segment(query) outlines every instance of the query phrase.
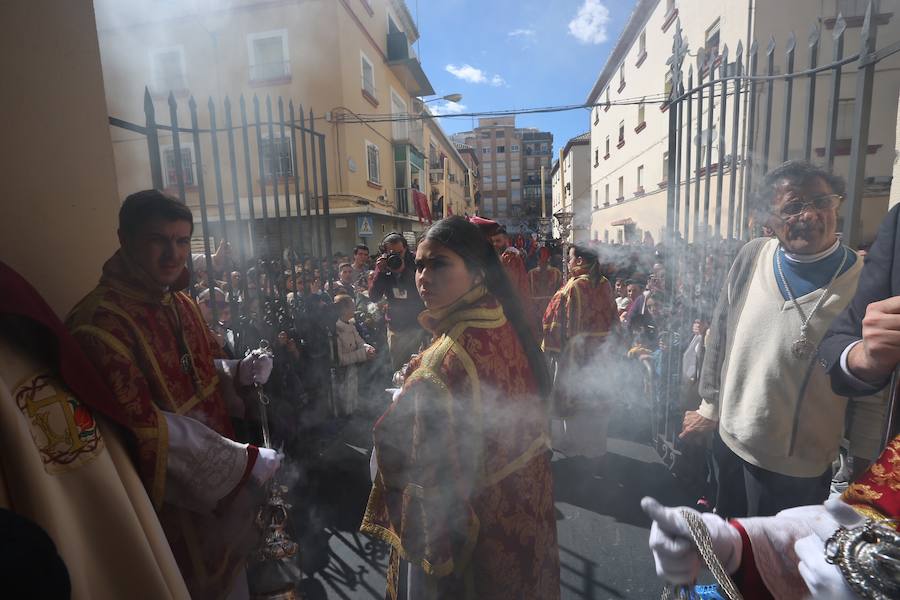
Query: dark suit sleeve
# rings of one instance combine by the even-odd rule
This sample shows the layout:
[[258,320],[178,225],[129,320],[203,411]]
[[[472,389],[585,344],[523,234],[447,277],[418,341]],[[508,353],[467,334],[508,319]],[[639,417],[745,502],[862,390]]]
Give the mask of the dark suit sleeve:
[[900,209],[899,204],[889,212],[880,226],[876,239],[867,254],[854,297],[844,310],[832,323],[820,345],[819,356],[823,365],[830,375],[833,392],[839,395],[850,396],[858,396],[861,392],[850,380],[840,366],[840,357],[845,348],[854,342],[862,339],[862,321],[869,303],[883,300],[894,295],[893,286],[896,242],[898,233],[898,216]]

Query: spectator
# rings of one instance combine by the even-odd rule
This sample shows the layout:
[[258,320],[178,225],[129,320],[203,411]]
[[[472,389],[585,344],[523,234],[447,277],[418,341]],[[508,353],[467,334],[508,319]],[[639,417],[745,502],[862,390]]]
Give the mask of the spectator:
[[399,370],[417,352],[427,336],[417,319],[424,306],[415,286],[415,262],[413,254],[409,250],[407,241],[400,233],[392,232],[384,238],[379,249],[380,255],[376,262],[375,273],[369,288],[369,300],[376,303],[383,298],[387,298],[386,320],[388,327],[388,344],[393,370]]
[[354,301],[350,296],[341,294],[335,297],[334,304],[338,314],[336,325],[338,368],[336,373],[335,408],[336,416],[352,415],[356,411],[358,403],[358,380],[357,365],[375,358],[376,352],[374,347],[364,342],[353,321],[354,313]]
[[353,268],[351,264],[346,262],[339,265],[338,272],[339,280],[331,283],[328,290],[333,297],[340,295],[348,295],[355,303],[356,297],[356,289],[353,282]]
[[353,251],[353,259],[351,280],[354,286],[367,289],[366,275],[370,269],[369,265],[370,253],[368,246],[364,245],[356,245]]
[[707,431],[715,431],[715,454],[719,473],[717,511],[727,517],[771,515],[787,507],[821,503],[828,495],[832,465],[843,434],[846,399],[832,393],[824,370],[816,368],[815,349],[834,317],[847,305],[856,285],[862,265],[853,251],[842,245],[836,234],[837,215],[844,183],[829,172],[806,163],[790,161],[767,173],[754,209],[774,231],[776,239],[760,238],[747,243],[740,251],[717,301],[700,380],[701,408],[686,413],[681,437],[689,438]]

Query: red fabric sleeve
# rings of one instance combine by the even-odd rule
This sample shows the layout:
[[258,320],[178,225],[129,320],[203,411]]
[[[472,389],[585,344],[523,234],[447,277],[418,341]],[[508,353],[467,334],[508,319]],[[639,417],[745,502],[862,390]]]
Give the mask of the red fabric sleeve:
[[745,599],[750,600],[775,600],[765,585],[756,566],[752,548],[749,537],[745,530],[737,520],[729,520],[730,525],[736,528],[740,534],[742,542],[742,550],[741,561],[738,570],[731,576]]

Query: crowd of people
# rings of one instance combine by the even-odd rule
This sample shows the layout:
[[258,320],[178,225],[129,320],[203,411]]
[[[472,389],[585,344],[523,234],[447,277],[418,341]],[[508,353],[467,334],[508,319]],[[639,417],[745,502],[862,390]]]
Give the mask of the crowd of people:
[[[678,586],[691,586],[703,565],[718,561],[748,598],[897,597],[899,543],[881,522],[900,514],[900,438],[889,441],[893,423],[880,392],[900,361],[900,306],[894,264],[899,208],[890,212],[865,262],[836,235],[843,181],[809,163],[787,162],[766,175],[753,206],[753,218],[769,234],[746,242],[551,245],[530,236],[510,236],[500,223],[479,217],[449,217],[431,225],[415,245],[398,231],[384,237],[374,252],[364,244],[324,260],[291,254],[241,265],[227,241],[208,254],[191,255],[193,216],[186,206],[154,189],[132,194],[118,215],[120,247],[104,266],[100,282],[71,312],[64,327],[25,282],[0,269],[14,302],[2,308],[0,352],[22,347],[36,366],[11,359],[2,365],[3,381],[20,381],[3,394],[16,399],[21,431],[4,439],[31,462],[3,483],[15,506],[57,536],[64,534],[54,503],[34,503],[37,489],[71,512],[81,507],[64,501],[90,494],[72,478],[56,483],[48,475],[77,470],[111,490],[110,519],[146,546],[145,559],[132,563],[127,576],[163,597],[247,597],[247,557],[260,534],[251,524],[264,492],[283,469],[284,454],[299,459],[309,429],[331,426],[352,415],[372,422],[371,488],[360,530],[390,546],[386,596],[393,600],[560,598],[560,576],[551,459],[557,453],[574,461],[587,478],[607,468],[607,429],[616,412],[633,405],[646,409],[630,413],[673,416],[680,427],[649,432],[693,465],[697,507],[666,507],[647,497],[641,504],[651,521],[650,546],[659,576]],[[82,590],[102,557],[114,562],[116,544],[99,534],[60,549]],[[841,448],[857,467],[828,504]],[[883,544],[875,554],[832,550],[850,543]],[[706,531],[708,551],[698,552],[697,528]],[[54,390],[71,390],[71,401],[56,403]],[[107,437],[113,462],[99,460]]]

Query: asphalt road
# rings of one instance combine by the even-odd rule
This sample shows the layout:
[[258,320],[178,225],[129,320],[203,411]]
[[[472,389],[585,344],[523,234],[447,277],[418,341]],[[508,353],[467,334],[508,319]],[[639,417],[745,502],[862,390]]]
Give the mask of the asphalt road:
[[[686,493],[666,469],[642,433],[622,424],[623,415],[619,415],[619,424],[613,423],[607,462],[598,475],[580,458],[554,454],[553,468],[561,564],[562,599],[566,600],[657,599],[662,591],[647,546],[649,522],[638,507],[641,496],[652,495],[669,504],[692,504],[697,494]],[[368,455],[369,419],[344,424],[331,443],[322,446],[320,465],[305,474],[297,488],[304,492],[295,497],[294,528],[303,553],[302,564],[307,576],[299,587],[308,600],[336,599],[349,600],[370,600],[384,598],[387,547],[357,532],[369,491]]]

